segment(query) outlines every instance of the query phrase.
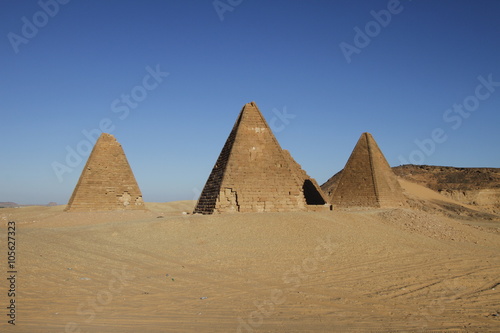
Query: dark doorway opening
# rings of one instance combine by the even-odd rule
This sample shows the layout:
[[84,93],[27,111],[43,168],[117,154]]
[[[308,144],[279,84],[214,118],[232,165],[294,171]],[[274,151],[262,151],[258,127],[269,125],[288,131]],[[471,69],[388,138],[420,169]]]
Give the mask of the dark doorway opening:
[[303,191],[306,202],[309,205],[323,205],[326,203],[325,201],[314,185],[311,181],[307,179],[307,180],[304,181],[303,187]]

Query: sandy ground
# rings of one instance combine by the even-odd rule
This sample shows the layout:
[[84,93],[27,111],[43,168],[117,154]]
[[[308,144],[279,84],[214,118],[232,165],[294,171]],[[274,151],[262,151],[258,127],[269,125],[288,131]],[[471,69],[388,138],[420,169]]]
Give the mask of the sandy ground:
[[[183,215],[182,211],[192,211],[194,201],[169,203],[148,203],[149,212],[65,213],[62,207],[32,207],[0,210],[0,227],[2,279],[0,294],[2,313],[0,331],[13,332],[383,332],[500,332],[500,221],[480,221],[481,226],[467,224],[460,220],[407,208],[347,211],[218,215],[214,216]],[[16,326],[7,324],[8,282],[6,251],[7,221],[16,221]],[[413,195],[427,198],[435,194],[406,185]]]

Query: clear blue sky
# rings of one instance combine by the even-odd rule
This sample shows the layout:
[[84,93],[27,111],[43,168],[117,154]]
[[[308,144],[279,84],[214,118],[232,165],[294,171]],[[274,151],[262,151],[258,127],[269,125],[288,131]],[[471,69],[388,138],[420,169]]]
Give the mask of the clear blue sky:
[[[97,132],[102,121],[123,146],[146,201],[166,201],[194,199],[203,186],[242,106],[254,100],[274,130],[279,143],[321,184],[343,167],[361,133],[371,131],[392,167],[407,162],[436,165],[500,167],[500,1],[423,0],[378,1],[220,0],[215,9],[213,0],[153,1],[44,0],[38,1],[0,0],[0,138],[1,142],[0,201],[14,201],[22,204],[55,202],[67,203],[87,158],[84,130]],[[81,162],[76,158],[67,163],[68,149],[82,152]],[[53,165],[68,167],[58,178]]]

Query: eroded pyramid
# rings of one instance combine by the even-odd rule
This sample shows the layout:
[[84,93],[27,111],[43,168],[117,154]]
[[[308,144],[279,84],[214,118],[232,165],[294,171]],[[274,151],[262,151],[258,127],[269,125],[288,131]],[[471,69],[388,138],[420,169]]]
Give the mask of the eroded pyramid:
[[330,201],[334,206],[343,207],[397,207],[404,204],[405,198],[401,187],[395,175],[374,139],[370,133],[363,133],[359,139],[343,170],[337,175],[333,177],[326,183],[322,185],[322,189],[330,197]]
[[94,211],[117,210],[146,210],[143,200],[141,192],[122,148],[113,135],[105,133],[102,133],[95,145],[89,157],[67,206],[65,211]]
[[316,182],[308,176],[286,151],[283,151],[255,103],[251,102],[243,107],[208,179],[197,203],[194,212],[204,214],[235,212],[272,212],[329,209],[326,198]]

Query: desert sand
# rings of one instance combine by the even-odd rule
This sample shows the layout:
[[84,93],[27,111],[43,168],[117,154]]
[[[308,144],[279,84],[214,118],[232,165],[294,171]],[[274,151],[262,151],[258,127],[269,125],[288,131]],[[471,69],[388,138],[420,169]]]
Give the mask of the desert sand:
[[[347,331],[366,332],[500,332],[500,220],[453,216],[413,207],[388,209],[336,210],[329,212],[258,213],[211,215],[191,215],[195,201],[166,203],[146,203],[149,212],[136,211],[91,213],[63,212],[64,206],[46,207],[4,208],[0,210],[2,258],[2,267],[6,267],[7,221],[16,221],[17,278],[15,327],[7,324],[7,284],[4,277],[1,286],[2,318],[0,331],[17,332],[339,332]],[[460,204],[422,186],[399,180],[407,195],[425,205],[440,200],[456,205]]]

